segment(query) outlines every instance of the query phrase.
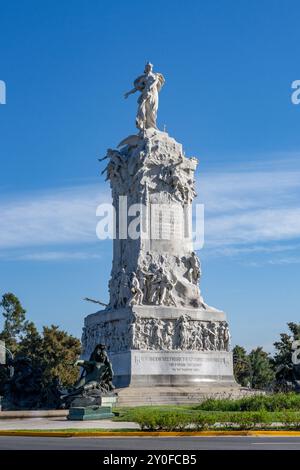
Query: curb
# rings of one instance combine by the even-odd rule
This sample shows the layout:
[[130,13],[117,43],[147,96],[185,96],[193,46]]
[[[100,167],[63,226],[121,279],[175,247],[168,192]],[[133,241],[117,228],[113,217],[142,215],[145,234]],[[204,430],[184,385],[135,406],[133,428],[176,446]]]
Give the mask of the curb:
[[120,431],[90,431],[86,432],[82,431],[72,431],[68,432],[56,431],[51,432],[47,431],[11,430],[0,430],[0,436],[46,437],[128,437],[126,438],[135,437],[186,437],[190,436],[199,437],[240,436],[254,436],[261,437],[259,436],[288,437],[300,437],[300,431],[246,431],[214,431],[166,432],[129,431],[128,432]]

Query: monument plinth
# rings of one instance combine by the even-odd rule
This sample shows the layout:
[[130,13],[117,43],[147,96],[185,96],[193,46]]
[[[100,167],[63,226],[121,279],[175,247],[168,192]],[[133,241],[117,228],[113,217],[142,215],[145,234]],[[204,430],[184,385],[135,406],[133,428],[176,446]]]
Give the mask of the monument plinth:
[[198,386],[205,384],[231,387],[236,385],[234,380],[229,330],[224,313],[206,304],[201,295],[199,285],[201,274],[200,262],[193,249],[191,218],[192,202],[196,194],[194,176],[198,159],[186,157],[180,144],[166,133],[156,129],[156,116],[158,104],[158,93],[164,83],[163,75],[153,72],[152,65],[147,63],[144,75],[135,80],[133,89],[126,96],[137,91],[141,92],[136,122],[140,133],[125,138],[115,150],[109,149],[106,156],[108,163],[105,171],[111,186],[115,216],[115,232],[111,278],[109,282],[110,302],[106,309],[86,317],[82,339],[85,357],[91,352],[97,343],[105,343],[115,373],[114,380],[116,387],[179,386]]

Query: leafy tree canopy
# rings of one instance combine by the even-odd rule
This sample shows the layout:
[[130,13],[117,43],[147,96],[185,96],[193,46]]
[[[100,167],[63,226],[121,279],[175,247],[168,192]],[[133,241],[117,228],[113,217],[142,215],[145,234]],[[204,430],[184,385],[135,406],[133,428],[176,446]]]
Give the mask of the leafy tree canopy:
[[3,316],[4,320],[3,330],[0,334],[0,340],[5,341],[6,346],[12,353],[16,352],[18,346],[18,342],[20,338],[25,331],[26,327],[26,322],[25,318],[26,310],[22,306],[18,298],[12,293],[7,293],[2,296],[0,304],[1,312]]
[[266,389],[271,388],[274,380],[274,372],[272,366],[270,355],[264,351],[261,346],[257,348],[252,350],[249,355],[249,359],[252,372],[251,383],[252,388],[257,389]]
[[16,356],[26,356],[30,358],[34,367],[42,370],[42,382],[45,394],[55,381],[60,381],[63,386],[67,387],[73,384],[77,378],[78,374],[78,368],[73,365],[80,354],[81,350],[80,340],[62,330],[56,325],[44,326],[41,334],[37,329],[34,323],[26,320],[26,311],[22,306],[18,298],[13,293],[7,293],[2,296],[0,305],[4,319],[3,329],[0,335],[0,339],[5,341],[5,345]]
[[242,346],[236,345],[233,349],[233,357],[234,375],[237,382],[242,386],[251,386],[251,367],[250,363],[249,358],[246,351]]

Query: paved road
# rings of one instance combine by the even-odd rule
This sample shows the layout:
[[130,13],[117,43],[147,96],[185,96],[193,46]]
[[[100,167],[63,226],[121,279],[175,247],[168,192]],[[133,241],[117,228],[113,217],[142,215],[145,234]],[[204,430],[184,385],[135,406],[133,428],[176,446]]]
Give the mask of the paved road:
[[300,438],[296,437],[206,437],[145,438],[93,438],[89,437],[85,438],[60,438],[0,436],[0,450],[12,450],[16,449],[23,450],[126,450],[136,450],[140,449],[147,450],[241,450],[300,450]]

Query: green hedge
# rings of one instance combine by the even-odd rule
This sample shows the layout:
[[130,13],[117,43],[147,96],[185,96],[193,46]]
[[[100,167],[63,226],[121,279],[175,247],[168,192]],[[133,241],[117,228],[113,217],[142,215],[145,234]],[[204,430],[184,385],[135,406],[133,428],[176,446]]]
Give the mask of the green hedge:
[[209,411],[268,411],[273,412],[286,410],[295,411],[300,411],[300,394],[290,393],[279,393],[277,394],[256,396],[233,400],[229,399],[208,399],[201,404],[194,407],[193,409]]
[[207,413],[203,412],[195,413],[164,412],[147,410],[136,412],[134,421],[140,425],[142,430],[153,431],[176,431],[193,430],[222,429],[246,430],[255,429],[269,429],[283,426],[286,429],[300,429],[300,413],[291,412],[269,413],[265,411],[253,412],[213,412]]

